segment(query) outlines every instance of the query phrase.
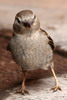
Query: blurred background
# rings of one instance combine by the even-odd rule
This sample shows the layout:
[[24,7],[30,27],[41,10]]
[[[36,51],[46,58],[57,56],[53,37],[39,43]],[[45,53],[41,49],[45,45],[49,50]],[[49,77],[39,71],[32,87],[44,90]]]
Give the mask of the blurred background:
[[0,0],[0,29],[3,28],[8,28],[12,29],[12,27],[16,13],[24,9],[29,9],[33,11],[38,17],[40,20],[41,24],[41,28],[45,29],[54,40],[55,44],[56,44],[60,45],[63,49],[67,49],[67,29],[66,31],[67,27],[67,0]]
[[[0,0],[0,92],[1,90],[0,94],[1,96],[2,90],[10,88],[16,86],[20,83],[21,83],[23,78],[23,74],[20,66],[19,68],[18,66],[14,61],[11,56],[10,52],[8,51],[7,50],[7,46],[10,39],[11,38],[13,29],[12,28],[14,20],[16,13],[22,10],[27,9],[31,10],[37,15],[39,19],[41,24],[41,28],[43,29],[53,38],[55,45],[59,45],[61,49],[59,49],[55,50],[54,54],[55,70],[57,74],[58,75],[62,75],[64,76],[60,76],[60,79],[62,87],[64,90],[63,92],[56,95],[54,93],[54,97],[52,97],[53,99],[50,99],[51,96],[53,96],[49,91],[53,84],[52,81],[53,83],[51,76],[52,75],[51,71],[45,71],[41,70],[30,72],[27,77],[27,79],[36,79],[46,77],[45,79],[45,83],[43,86],[43,84],[41,85],[43,93],[39,93],[38,87],[41,90],[39,82],[36,85],[35,82],[29,83],[32,84],[32,87],[30,84],[29,87],[31,90],[32,96],[37,98],[37,94],[38,96],[40,95],[41,97],[38,99],[32,99],[35,100],[41,100],[42,97],[42,94],[46,94],[46,98],[50,98],[45,100],[49,100],[59,100],[60,98],[64,98],[60,100],[66,100],[67,100],[67,52],[63,50],[67,50],[67,0]],[[1,97],[0,95],[0,100],[7,100],[7,99],[1,99],[6,97],[3,94]],[[14,98],[15,99],[10,99],[8,98],[8,100],[17,100]],[[27,100],[30,98],[26,99],[28,98],[24,99],[22,100]],[[48,88],[47,89],[46,91],[44,87]],[[36,91],[35,88],[36,86],[37,88],[37,90]],[[32,93],[34,93],[33,90],[35,90],[35,92],[35,94]],[[54,99],[55,97],[57,99]],[[49,77],[51,78],[46,78]],[[38,90],[38,94],[37,93]],[[49,93],[49,97],[48,95]],[[30,100],[32,100],[31,98]],[[10,93],[9,94],[10,96]]]

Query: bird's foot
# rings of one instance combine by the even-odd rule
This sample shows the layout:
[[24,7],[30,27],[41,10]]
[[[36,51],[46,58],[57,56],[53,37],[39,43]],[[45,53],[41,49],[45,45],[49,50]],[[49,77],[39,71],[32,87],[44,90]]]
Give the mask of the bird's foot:
[[28,92],[27,88],[21,88],[21,89],[16,91],[16,93],[19,93],[23,95],[28,94],[30,93]]
[[57,92],[55,91],[60,90],[61,91],[62,90],[60,86],[58,85],[50,89],[54,91],[52,92]]

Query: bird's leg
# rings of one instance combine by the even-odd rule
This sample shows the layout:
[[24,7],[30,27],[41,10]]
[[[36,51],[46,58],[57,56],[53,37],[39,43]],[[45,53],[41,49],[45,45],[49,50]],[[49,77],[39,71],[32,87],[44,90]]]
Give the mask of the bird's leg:
[[27,89],[25,84],[27,72],[24,71],[23,73],[24,75],[22,83],[21,89],[17,91],[17,93],[21,93],[23,95],[26,93],[30,94],[29,93]]
[[[52,92],[58,91],[56,90],[61,90],[61,88],[59,84],[59,82],[56,75],[53,67],[51,67],[51,70],[53,74],[55,81],[55,87],[54,87],[50,89],[54,91]],[[53,65],[54,65],[54,64],[53,63]]]
[[30,94],[29,93],[27,89],[25,84],[27,72],[24,72],[24,77],[22,82],[21,93],[24,95],[26,93]]

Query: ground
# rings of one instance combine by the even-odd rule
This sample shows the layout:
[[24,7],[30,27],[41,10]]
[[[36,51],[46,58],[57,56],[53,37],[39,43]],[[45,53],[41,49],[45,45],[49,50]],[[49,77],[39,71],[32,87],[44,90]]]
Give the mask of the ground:
[[16,90],[20,88],[18,87],[11,89],[13,90],[8,90],[3,94],[1,95],[1,99],[0,100],[59,100],[59,99],[63,100],[67,100],[67,79],[66,75],[65,75],[58,77],[58,78],[60,82],[60,85],[62,89],[62,91],[60,91],[54,92],[50,91],[50,88],[54,86],[54,81],[52,77],[50,78],[42,79],[35,81],[28,82],[27,86],[29,90],[29,94],[24,95],[18,94],[15,93]]

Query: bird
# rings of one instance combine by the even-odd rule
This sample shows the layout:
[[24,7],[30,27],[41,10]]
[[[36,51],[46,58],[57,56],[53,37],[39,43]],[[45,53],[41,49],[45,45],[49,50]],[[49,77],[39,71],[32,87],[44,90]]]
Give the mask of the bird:
[[40,28],[40,22],[37,16],[32,12],[34,11],[28,10],[24,10],[20,11],[16,14],[15,19],[13,25],[13,32],[11,40],[9,42],[8,47],[7,47],[9,51],[10,51],[15,62],[20,66],[21,66],[24,77],[22,83],[21,89],[18,91],[23,95],[30,92],[28,90],[27,88],[25,82],[26,84],[26,79],[28,72],[28,71],[33,70],[39,69],[48,70],[50,68],[53,74],[55,81],[55,86],[52,88],[50,89],[54,91],[61,90],[61,88],[59,84],[59,82],[57,78],[56,74],[54,70],[53,52],[54,48],[55,48],[53,39],[50,37],[46,31]]

